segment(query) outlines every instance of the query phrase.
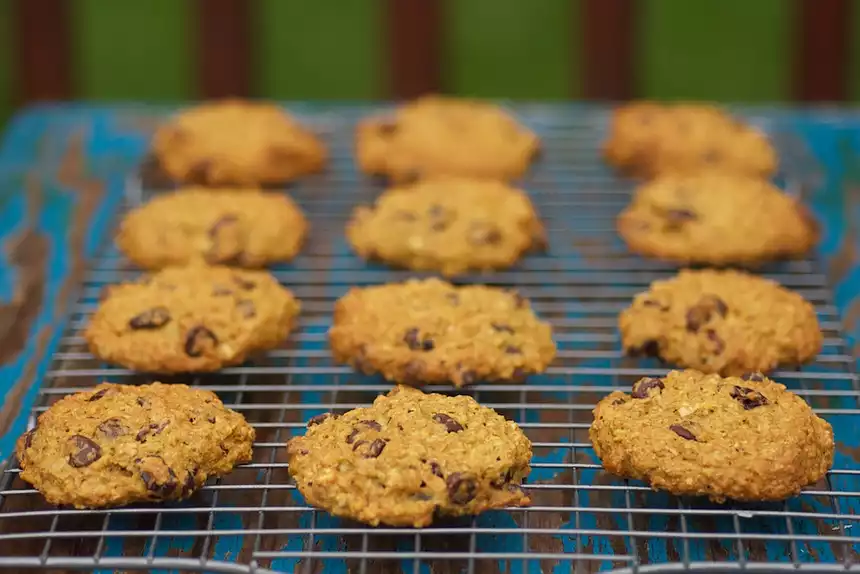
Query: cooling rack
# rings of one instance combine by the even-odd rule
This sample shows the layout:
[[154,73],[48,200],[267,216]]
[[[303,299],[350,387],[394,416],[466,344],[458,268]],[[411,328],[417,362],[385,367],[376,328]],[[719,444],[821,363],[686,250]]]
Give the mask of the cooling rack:
[[[19,478],[15,460],[7,460],[0,481],[0,568],[54,570],[340,574],[351,573],[501,572],[684,571],[858,568],[860,489],[860,393],[850,341],[846,339],[825,266],[819,257],[769,266],[762,273],[799,292],[815,304],[824,332],[824,350],[814,363],[775,372],[774,377],[805,398],[835,428],[838,450],[834,467],[820,483],[782,503],[717,505],[700,498],[677,498],[602,472],[587,437],[593,405],[613,389],[627,389],[640,376],[664,374],[667,369],[654,360],[623,357],[616,328],[616,314],[652,281],[673,274],[674,267],[628,254],[614,231],[614,217],[628,200],[633,184],[617,177],[599,162],[598,147],[605,134],[606,110],[523,106],[515,111],[544,139],[543,156],[523,182],[548,227],[550,252],[529,257],[512,270],[457,279],[518,289],[553,326],[559,355],[549,371],[522,384],[480,384],[462,391],[519,423],[534,444],[533,469],[525,487],[534,501],[531,508],[489,512],[477,517],[441,520],[424,529],[368,527],[309,508],[288,477],[284,444],[289,437],[302,433],[307,418],[324,411],[341,412],[367,404],[391,387],[379,378],[359,375],[331,360],[325,339],[335,300],[351,287],[403,280],[414,274],[363,262],[351,254],[342,231],[353,207],[373,200],[382,187],[354,170],[352,155],[352,127],[365,108],[341,107],[307,117],[331,147],[330,170],[285,190],[303,207],[313,226],[304,251],[292,264],[273,267],[274,275],[304,302],[299,328],[284,345],[256,361],[209,376],[165,378],[212,390],[249,420],[257,432],[253,461],[226,477],[211,481],[189,501],[92,512],[50,507]],[[145,383],[150,378],[96,361],[86,350],[81,334],[103,287],[138,275],[105,238],[104,247],[90,265],[30,412],[29,424],[59,397],[103,381]],[[834,209],[811,195],[824,183],[804,139],[779,115],[759,114],[749,118],[775,135],[785,166],[778,180],[789,192],[808,196],[818,217],[833,217]],[[129,172],[118,217],[159,190]],[[452,394],[453,388],[435,385],[426,390]]]

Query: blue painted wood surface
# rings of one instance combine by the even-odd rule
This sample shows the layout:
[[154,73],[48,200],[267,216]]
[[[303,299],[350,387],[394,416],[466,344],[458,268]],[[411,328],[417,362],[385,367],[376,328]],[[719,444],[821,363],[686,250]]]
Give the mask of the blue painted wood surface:
[[[109,237],[109,225],[121,199],[125,177],[144,156],[149,133],[166,108],[91,106],[34,107],[13,120],[0,145],[0,244],[7,246],[29,228],[39,239],[30,239],[35,246],[45,245],[42,300],[26,334],[26,346],[0,367],[0,390],[6,399],[0,421],[6,431],[0,439],[0,459],[9,455],[16,437],[26,428],[26,418],[65,322],[73,293],[70,279]],[[836,110],[755,110],[756,115],[790,128],[810,150],[815,164],[809,167],[810,205],[824,231],[819,250],[820,259],[833,285],[833,302],[840,312],[850,347],[854,351],[860,341],[860,243],[856,231],[860,218],[860,115]],[[606,557],[599,565],[605,569],[620,566],[611,556],[619,552],[646,554],[651,564],[678,560],[679,542],[663,538],[642,541],[641,549],[614,545],[601,531],[608,527],[586,514],[577,528],[589,531],[580,536],[580,548]],[[851,417],[832,417],[840,447],[836,463],[838,468],[858,468],[860,433]],[[8,249],[0,254],[0,304],[14,304],[24,267],[8,260]],[[480,552],[524,551],[522,536],[515,533],[477,536]],[[725,542],[716,550],[694,540],[688,548],[692,561],[703,561],[720,551],[725,559],[738,559],[735,544]],[[160,557],[189,550],[194,540],[179,535],[160,539],[153,552]],[[238,537],[227,535],[216,538],[216,557],[228,561],[235,560],[242,542]],[[841,562],[829,544],[811,544],[801,561]],[[517,525],[507,513],[491,512],[477,518],[477,526],[516,529]],[[194,527],[194,519],[173,514],[166,517],[162,528],[179,531]],[[220,514],[214,526],[218,530],[239,530],[243,523],[237,515]],[[845,386],[846,396],[833,399],[832,408],[856,409],[855,387]],[[541,108],[548,114],[588,114],[595,110],[582,105]],[[786,542],[775,541],[766,545],[768,559],[786,561]],[[341,541],[334,535],[319,535],[316,540],[321,551],[337,551]],[[860,507],[857,496],[840,496],[841,512],[856,515]],[[860,481],[843,475],[834,490],[860,493]],[[121,537],[108,538],[105,556],[121,556],[125,545]],[[289,105],[298,114],[342,109],[298,103]],[[709,522],[707,528],[732,532],[731,518],[720,517]],[[512,564],[513,572],[540,572],[539,561]],[[566,453],[558,451],[534,458],[536,463],[558,463]],[[298,559],[278,559],[271,567],[285,571],[296,569]],[[546,469],[535,468],[529,482],[552,478]],[[670,508],[674,503],[667,495],[656,494],[650,499]],[[560,540],[566,552],[578,551],[572,536]],[[825,513],[829,508],[795,507],[789,500],[788,509]],[[325,572],[346,572],[344,563],[330,562]],[[624,493],[613,495],[612,506],[625,509]],[[301,551],[302,541],[296,536],[284,550]],[[69,242],[77,224],[84,235],[79,242]],[[599,480],[595,471],[585,471],[579,481]],[[316,528],[339,525],[339,520],[327,517]],[[774,524],[772,534],[786,535],[785,524]],[[302,394],[307,404],[319,401],[315,393]],[[125,529],[122,519],[111,523],[111,530]],[[650,530],[668,529],[669,524],[648,524]],[[90,211],[85,211],[84,201],[99,199]],[[412,569],[412,560],[403,560],[404,571]],[[308,327],[324,333],[326,324]],[[324,343],[306,343],[324,350]],[[834,529],[842,521],[829,520]],[[573,530],[571,522],[560,527]],[[625,527],[621,517],[615,526]],[[346,244],[337,247],[346,254]]]

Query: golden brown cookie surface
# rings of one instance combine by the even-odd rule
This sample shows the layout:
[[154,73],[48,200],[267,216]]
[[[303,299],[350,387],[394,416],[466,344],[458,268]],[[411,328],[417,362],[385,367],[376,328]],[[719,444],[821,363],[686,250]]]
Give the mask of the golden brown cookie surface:
[[271,349],[281,343],[294,326],[300,307],[298,301],[267,272],[240,270],[223,267],[192,266],[167,268],[134,282],[111,286],[86,328],[85,336],[92,353],[101,359],[143,372],[162,373],[204,372],[242,363],[251,353]]
[[712,169],[724,172],[767,178],[776,171],[777,161],[776,152],[764,134],[736,119],[717,107],[704,104],[660,104],[652,102],[635,102],[617,108],[612,115],[609,138],[604,144],[604,155],[608,162],[626,172],[642,177],[653,177],[667,173],[694,173],[703,169]]
[[359,124],[356,136],[357,157],[359,165],[364,173],[387,176],[394,182],[411,180],[437,175],[467,176],[505,180],[512,180],[524,174],[539,147],[539,141],[535,135],[496,105],[472,100],[427,96],[400,107],[393,115],[365,120]]
[[443,515],[474,515],[490,509],[529,505],[529,499],[519,486],[530,470],[531,444],[517,425],[466,396],[449,397],[436,394],[425,394],[409,387],[399,386],[384,396],[378,396],[371,407],[355,409],[340,416],[323,415],[310,419],[306,435],[291,439],[287,448],[290,472],[307,502],[338,516],[347,517],[373,525],[380,524],[421,527],[430,524],[435,513]]
[[156,131],[152,143],[152,153],[159,169],[176,182],[209,186],[233,186],[284,183],[321,170],[327,160],[327,153],[319,139],[280,107],[273,104],[235,100],[226,100],[217,102],[205,103],[181,112]]
[[103,383],[92,390],[69,395],[53,405],[39,417],[37,427],[23,435],[17,442],[16,453],[22,470],[21,478],[30,483],[52,504],[67,504],[82,508],[110,507],[145,501],[186,499],[211,476],[220,476],[230,472],[235,465],[250,461],[255,432],[241,415],[225,407],[214,393],[181,385],[150,384],[138,386]]
[[116,240],[118,246],[136,265],[151,269],[201,262],[253,268],[276,262],[288,261],[298,254],[309,226],[299,207],[287,195],[250,189],[225,189],[185,188],[172,193],[163,194],[127,214],[121,223]]
[[682,270],[676,277],[652,283],[649,290],[636,296],[631,306],[620,313],[619,324],[623,348],[630,354],[657,356],[670,363],[706,372],[739,375],[752,371],[769,372],[781,364],[798,365],[811,359],[821,350],[822,336],[814,307],[801,296],[769,280],[742,272],[729,270]]
[[617,230],[631,251],[653,257],[685,264],[693,263],[755,265],[774,259],[803,257],[813,248],[818,238],[817,225],[803,205],[768,182],[752,178],[709,172],[690,176],[673,175],[660,177],[642,185],[637,189],[631,202],[618,217],[616,223]]
[[680,495],[704,495],[720,503],[726,499],[755,501],[781,500],[799,493],[802,487],[813,484],[823,477],[833,463],[834,441],[831,425],[818,417],[801,398],[760,374],[726,378],[688,370],[671,372],[663,379],[645,378],[634,384],[631,395],[616,391],[604,398],[595,409],[590,435],[595,450],[607,471],[620,476],[644,480],[652,487]]
[[543,225],[532,203],[524,192],[499,182],[455,178],[443,178],[423,181],[405,186],[391,188],[378,197],[374,205],[357,207],[346,229],[348,240],[357,253],[367,259],[378,259],[393,265],[419,270],[437,270],[449,277],[472,269],[487,270],[511,267],[526,251],[546,249],[546,237]]
[[368,374],[379,372],[389,380],[415,385],[452,382],[457,387],[482,381],[499,381],[520,380],[529,374],[542,372],[554,358],[556,350],[550,326],[536,317],[527,301],[514,292],[483,286],[455,287],[436,278],[363,288],[354,288],[336,303],[333,325],[329,332],[329,341],[336,361],[351,363],[355,368]]

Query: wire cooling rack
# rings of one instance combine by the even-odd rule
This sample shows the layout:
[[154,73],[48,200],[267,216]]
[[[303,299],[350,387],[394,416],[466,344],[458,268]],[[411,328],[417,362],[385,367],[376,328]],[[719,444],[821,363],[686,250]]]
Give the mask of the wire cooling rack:
[[[284,444],[289,437],[303,432],[306,419],[323,411],[341,412],[367,404],[391,387],[380,379],[358,375],[331,360],[325,338],[335,300],[353,286],[403,280],[411,274],[363,262],[350,253],[342,231],[353,207],[372,200],[382,188],[353,169],[351,141],[358,110],[310,118],[331,147],[330,171],[288,189],[312,221],[311,236],[303,252],[291,265],[275,267],[272,272],[304,302],[300,327],[283,346],[255,362],[210,376],[179,380],[217,392],[228,405],[245,415],[257,431],[253,462],[208,485],[187,502],[96,511],[51,508],[19,478],[15,460],[8,461],[0,485],[0,567],[98,571],[362,573],[499,572],[585,572],[616,569],[627,571],[855,567],[860,540],[857,524],[860,492],[858,383],[824,273],[814,258],[766,268],[764,274],[799,292],[816,305],[825,335],[823,352],[815,363],[774,374],[834,425],[839,448],[834,468],[820,483],[783,503],[717,505],[700,498],[677,498],[601,472],[587,435],[594,403],[614,389],[627,389],[640,376],[664,374],[667,368],[652,360],[624,358],[616,329],[616,314],[652,281],[673,274],[673,267],[628,254],[613,230],[614,217],[628,200],[633,184],[616,177],[599,162],[597,149],[605,133],[606,113],[558,113],[539,108],[521,110],[521,117],[540,134],[545,144],[541,159],[524,182],[548,228],[551,248],[547,254],[530,256],[514,269],[460,280],[517,288],[554,327],[559,356],[548,372],[523,384],[481,384],[462,391],[519,423],[534,444],[533,469],[525,487],[535,502],[531,508],[489,512],[477,517],[443,520],[426,529],[368,527],[309,508],[288,477]],[[110,245],[91,266],[29,421],[62,396],[105,380],[128,383],[147,382],[146,377],[96,361],[87,351],[80,334],[104,285],[136,277],[136,273]],[[809,185],[808,159],[795,139],[780,139],[786,170],[780,181],[793,193]],[[131,177],[124,210],[158,193]],[[430,386],[427,391],[453,393],[450,387]],[[772,131],[780,127],[758,117]]]

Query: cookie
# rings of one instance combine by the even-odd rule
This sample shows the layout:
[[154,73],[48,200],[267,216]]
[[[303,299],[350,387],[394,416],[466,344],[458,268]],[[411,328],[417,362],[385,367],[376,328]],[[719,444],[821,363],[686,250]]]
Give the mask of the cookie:
[[300,251],[309,226],[299,207],[287,195],[250,189],[226,189],[186,188],[172,193],[160,195],[144,205],[133,210],[122,220],[116,242],[120,250],[138,266],[152,269],[200,262],[253,268],[290,260]]
[[202,104],[179,113],[155,132],[151,145],[153,160],[164,175],[175,182],[208,186],[234,186],[284,183],[321,170],[327,161],[327,153],[322,143],[316,136],[280,107],[274,104],[232,100]]
[[765,134],[714,106],[697,104],[662,105],[650,102],[639,102],[621,106],[613,111],[607,140],[604,144],[604,156],[607,162],[632,175],[642,177],[653,177],[667,173],[693,173],[706,169],[710,169],[762,178],[768,178],[776,172],[778,160],[776,151]]
[[799,493],[802,487],[813,484],[823,477],[833,463],[834,439],[830,424],[818,417],[802,399],[759,373],[727,378],[687,370],[670,372],[665,378],[643,378],[633,385],[632,393],[613,392],[597,404],[589,434],[596,453],[606,470],[619,476],[643,480],[655,489],[666,490],[677,495],[703,495],[719,503],[727,499],[743,501],[781,500]]
[[84,334],[91,352],[100,359],[140,371],[154,373],[206,372],[241,363],[251,354],[277,347],[293,328],[300,309],[299,302],[267,272],[238,270],[223,267],[191,266],[166,268],[138,281],[108,287],[100,304],[87,326]]
[[312,505],[336,515],[375,525],[423,527],[431,523],[435,513],[444,516],[475,515],[487,510],[511,506],[527,506],[531,501],[519,486],[530,472],[531,443],[517,425],[467,396],[449,397],[437,394],[425,394],[409,387],[399,386],[386,395],[377,397],[372,406],[352,410],[342,415],[326,414],[310,418],[306,435],[291,439],[287,446],[289,470],[303,496]]
[[773,259],[802,257],[812,249],[818,240],[817,224],[803,205],[766,181],[740,176],[709,172],[690,176],[680,175],[663,176],[638,187],[630,204],[619,216],[616,223],[618,232],[631,251],[644,255],[683,264],[698,263],[721,266],[734,264],[754,266]]
[[414,184],[389,189],[378,197],[374,205],[357,207],[345,231],[349,242],[360,257],[384,261],[392,265],[419,270],[436,270],[447,276],[454,276],[470,270],[491,270],[509,267],[528,251],[545,249],[547,244],[545,230],[534,207],[525,193],[500,182],[444,178],[421,181]]
[[381,373],[386,379],[417,386],[427,383],[451,383],[458,387],[482,381],[496,382],[519,381],[529,374],[543,372],[553,359],[556,351],[550,325],[538,319],[531,309],[529,302],[515,292],[483,286],[456,287],[436,278],[362,288],[353,288],[335,304],[333,324],[329,332],[329,343],[336,361],[349,364],[366,374]]
[[147,501],[177,500],[187,498],[209,478],[229,473],[236,464],[250,462],[255,431],[240,414],[225,407],[214,393],[180,384],[168,385],[157,383],[137,386],[103,383],[90,390],[66,396],[39,416],[37,426],[18,439],[15,451],[21,468],[20,478],[36,487],[50,504],[90,508],[112,507]]
[[768,372],[783,364],[795,366],[814,358],[821,350],[823,338],[814,307],[800,295],[764,278],[733,270],[683,270],[674,278],[652,282],[648,291],[637,295],[632,304],[619,315],[619,327],[623,347],[629,354],[654,356],[676,365],[693,368],[703,372],[737,375],[752,371]]
[[427,96],[400,107],[391,115],[364,120],[358,126],[356,136],[357,160],[360,167],[367,174],[387,176],[392,182],[404,182],[435,175],[449,175],[487,178],[509,181],[523,176],[539,148],[539,141],[536,135],[517,121],[497,105],[472,100]]

